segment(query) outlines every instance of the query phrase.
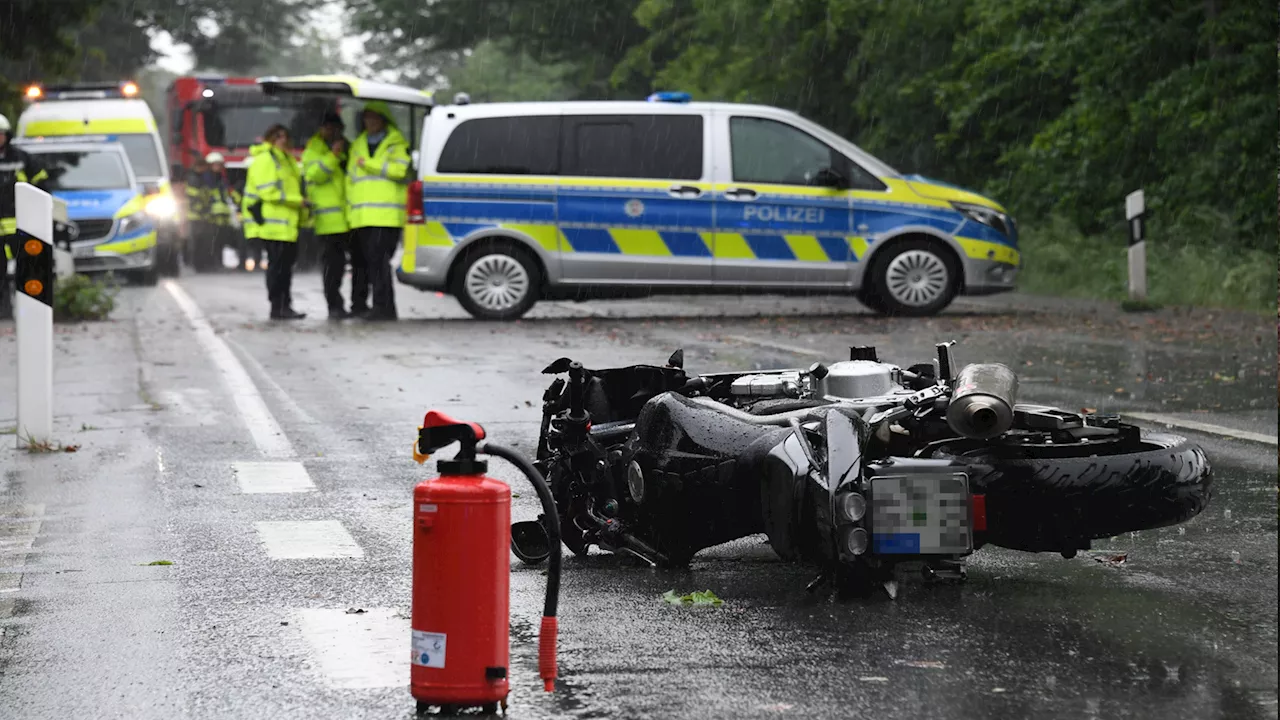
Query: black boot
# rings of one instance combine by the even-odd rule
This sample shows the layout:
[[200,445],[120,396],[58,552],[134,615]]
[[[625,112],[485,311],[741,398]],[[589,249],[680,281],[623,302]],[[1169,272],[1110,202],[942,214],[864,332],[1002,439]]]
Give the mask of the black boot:
[[306,314],[295,311],[290,307],[285,307],[281,313],[279,319],[286,320],[299,320],[305,318]]

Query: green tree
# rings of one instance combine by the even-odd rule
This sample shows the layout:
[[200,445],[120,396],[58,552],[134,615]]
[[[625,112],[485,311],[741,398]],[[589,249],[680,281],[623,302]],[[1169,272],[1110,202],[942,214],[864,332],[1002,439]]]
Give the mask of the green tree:
[[568,64],[547,65],[533,60],[528,54],[512,49],[510,41],[482,41],[472,51],[461,58],[455,68],[443,68],[446,85],[437,91],[439,97],[450,100],[453,92],[466,92],[473,102],[564,100],[572,98],[576,90],[569,80],[576,69]]

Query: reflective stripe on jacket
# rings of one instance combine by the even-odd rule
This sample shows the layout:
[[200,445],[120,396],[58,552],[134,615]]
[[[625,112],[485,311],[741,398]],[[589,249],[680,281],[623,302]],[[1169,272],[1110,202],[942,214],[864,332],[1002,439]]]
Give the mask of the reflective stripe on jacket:
[[[392,125],[388,124],[385,137],[372,157],[369,158],[367,133],[362,133],[352,146],[347,167],[346,193],[348,206],[347,220],[351,228],[372,227],[403,227],[406,223],[407,186],[411,162],[407,142],[402,134]],[[359,165],[362,158],[365,166]]]
[[[296,163],[292,156],[265,143],[261,143],[250,150],[253,161],[249,167],[246,180],[245,205],[246,213],[254,224],[253,235],[249,235],[249,222],[245,223],[247,237],[254,237],[266,240],[293,242],[297,240],[302,204],[301,183]],[[253,205],[261,201],[261,223],[253,217]]]
[[314,227],[317,235],[343,234],[349,230],[346,214],[346,181],[342,158],[335,154],[319,133],[310,139],[302,155],[302,162],[306,196],[312,205],[311,212],[314,219]]

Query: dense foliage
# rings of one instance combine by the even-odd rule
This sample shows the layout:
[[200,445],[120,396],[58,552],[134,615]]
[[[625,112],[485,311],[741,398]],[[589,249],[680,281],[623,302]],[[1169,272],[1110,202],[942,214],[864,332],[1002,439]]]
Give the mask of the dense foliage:
[[[575,98],[641,97],[654,89],[684,89],[701,99],[761,102],[793,109],[854,140],[904,172],[919,172],[985,191],[1010,206],[1026,225],[1061,217],[1087,234],[1122,234],[1124,195],[1145,187],[1155,232],[1173,241],[1228,248],[1275,249],[1276,38],[1277,6],[1260,0],[615,0],[436,0],[349,0],[356,26],[399,48],[398,65],[413,67],[414,57],[431,58],[437,72],[449,73],[440,57],[495,40],[544,64],[561,67]],[[513,94],[522,84],[513,80],[506,85]]]

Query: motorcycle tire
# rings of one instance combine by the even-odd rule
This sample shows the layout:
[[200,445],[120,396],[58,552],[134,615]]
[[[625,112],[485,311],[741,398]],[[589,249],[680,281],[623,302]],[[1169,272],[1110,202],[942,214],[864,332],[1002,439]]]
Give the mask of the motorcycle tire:
[[[1109,455],[1083,454],[1097,450],[1083,448],[1080,457],[1036,457],[1033,449],[1016,460],[981,451],[954,457],[967,466],[972,493],[985,495],[986,529],[981,541],[1005,548],[1035,552],[1053,551],[1071,555],[1076,549],[1088,549],[1091,540],[1174,525],[1196,516],[1208,505],[1212,496],[1212,468],[1203,450],[1183,437],[1164,433],[1144,433],[1142,450]],[[1053,453],[1063,453],[1060,445]]]

